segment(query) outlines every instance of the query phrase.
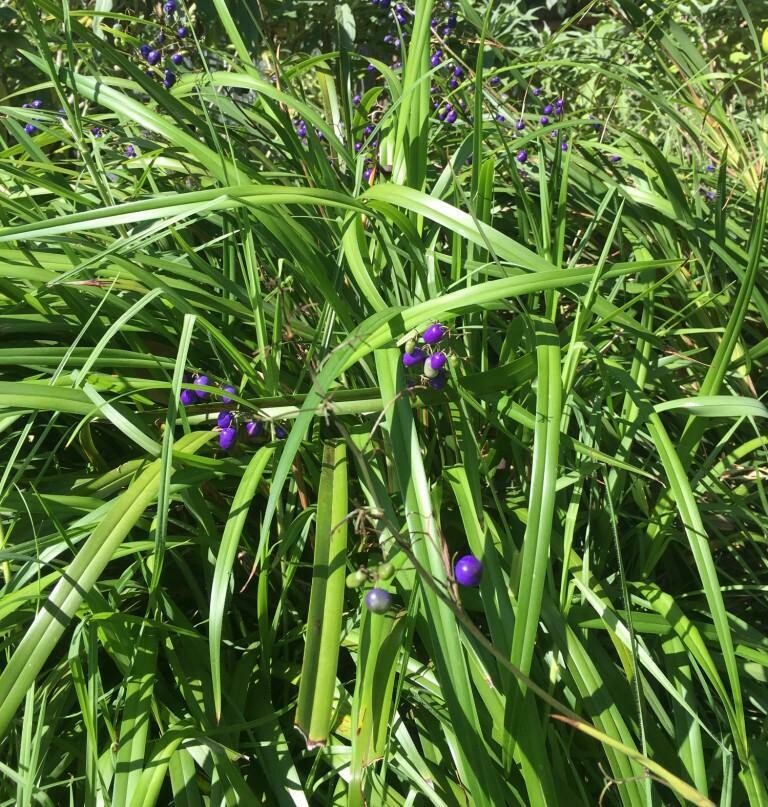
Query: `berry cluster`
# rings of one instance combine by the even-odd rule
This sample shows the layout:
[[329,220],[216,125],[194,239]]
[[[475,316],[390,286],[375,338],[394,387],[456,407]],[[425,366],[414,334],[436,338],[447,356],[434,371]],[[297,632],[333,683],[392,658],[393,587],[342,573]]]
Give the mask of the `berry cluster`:
[[[188,35],[189,30],[186,24],[181,24],[175,0],[167,0],[163,6],[166,26],[173,28],[172,35],[174,41],[171,45],[166,30],[160,30],[155,37],[152,44],[142,43],[138,49],[139,54],[150,68],[157,68],[166,56],[175,67],[184,63],[184,54],[179,49]],[[162,85],[169,90],[176,83],[177,77],[172,69],[165,67],[162,71]],[[154,77],[157,73],[152,69],[147,69],[146,74]],[[168,57],[168,49],[173,50]]]
[[[453,577],[456,583],[464,587],[477,587],[481,581],[483,570],[483,564],[478,558],[470,553],[459,558],[454,565],[454,572]],[[365,567],[361,567],[347,576],[346,583],[349,588],[358,588],[366,583],[391,580],[395,573],[395,568],[391,562],[382,562],[374,571]],[[390,592],[375,584],[365,595],[364,600],[366,606],[372,613],[383,614],[389,611],[393,605],[393,598]]]
[[[417,344],[415,340],[410,340],[406,345],[402,360],[404,367],[409,370],[418,366],[422,368],[423,375],[434,390],[444,389],[447,377],[446,372],[447,354],[441,350],[432,350],[428,352]],[[441,323],[433,323],[421,334],[421,340],[428,349],[433,349],[443,338],[448,331]]]
[[[223,450],[228,452],[234,448],[238,438],[238,422],[237,413],[227,409],[219,412],[217,416],[217,427],[219,431],[219,445]],[[209,391],[183,389],[180,394],[180,401],[185,407],[206,401],[210,395]],[[264,422],[251,418],[244,424],[244,430],[248,439],[256,439],[266,435]],[[222,404],[231,404],[233,395],[237,394],[236,388],[229,384],[225,384],[220,387],[220,392],[217,396]],[[202,374],[196,374],[191,377],[185,373],[184,382],[202,386],[211,386],[209,376]],[[286,428],[281,425],[276,425],[274,433],[276,439],[285,439],[288,433]]]

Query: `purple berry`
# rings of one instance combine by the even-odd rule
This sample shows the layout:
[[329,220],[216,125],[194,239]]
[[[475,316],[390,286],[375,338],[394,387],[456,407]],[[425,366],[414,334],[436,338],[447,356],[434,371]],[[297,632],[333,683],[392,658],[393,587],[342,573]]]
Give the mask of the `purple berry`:
[[448,124],[454,124],[457,119],[457,114],[455,110],[452,109],[446,114],[445,121]]
[[142,44],[139,48],[139,52],[142,57],[146,59],[152,48],[147,44]]
[[455,78],[451,78],[449,82],[449,88],[452,90],[458,89],[459,83]]
[[226,451],[230,451],[236,443],[237,437],[237,429],[231,426],[222,430],[219,435],[219,446]]
[[[710,163],[704,168],[707,172],[711,173],[715,171],[715,165],[711,163]],[[33,104],[34,106],[34,101]]]
[[618,163],[621,159],[622,158],[618,155],[613,154],[609,158],[612,163]]
[[539,97],[540,96],[542,91],[541,88],[532,88],[532,93],[535,97]]
[[462,67],[458,65],[454,67],[453,71],[453,75],[456,77],[462,77],[464,74]]
[[179,39],[183,39],[187,37],[188,31],[187,27],[181,26],[176,30],[176,34]]
[[41,109],[43,106],[43,101],[39,99],[34,99],[31,103],[31,108],[36,109]]
[[463,586],[474,586],[478,585],[482,576],[483,566],[481,561],[473,555],[469,554],[462,557],[456,562],[454,570],[455,578],[458,583]]
[[197,396],[193,390],[183,389],[180,394],[180,401],[184,406],[188,406],[192,405],[198,401]]
[[159,32],[161,33],[158,33],[154,40],[157,45],[161,45],[164,44],[165,40],[165,35],[163,32]]
[[437,50],[430,58],[430,65],[434,68],[439,66],[442,60],[442,54],[443,54],[442,50]]
[[233,418],[233,414],[228,411],[223,411],[218,414],[217,421],[217,426],[222,429],[226,429],[232,426]]
[[146,60],[150,65],[154,65],[158,64],[161,59],[161,53],[157,50],[150,50],[146,55]]
[[506,119],[505,120],[505,116],[501,114],[497,114],[496,116],[495,114],[495,121],[498,123],[504,123]]
[[564,152],[568,150],[568,145],[567,141],[563,141],[561,144],[561,150]]
[[447,378],[445,371],[441,371],[434,377],[429,379],[429,385],[432,389],[437,390],[441,390],[445,387]]
[[128,144],[125,149],[124,154],[126,158],[131,158],[136,156],[135,146]]
[[515,126],[516,130],[521,131],[525,128],[525,121],[522,119],[518,119],[515,124]]
[[173,14],[176,11],[177,7],[175,0],[168,0],[164,3],[163,8],[164,13],[169,16]]
[[494,88],[498,87],[501,83],[501,78],[498,76],[493,76],[490,80],[490,86]]
[[24,127],[24,130],[27,135],[34,135],[38,130],[35,125],[31,123],[27,123]]
[[354,106],[355,106],[359,105],[361,101],[361,97],[360,94],[355,94],[352,99],[352,102]]
[[430,365],[432,369],[438,371],[442,369],[446,365],[447,357],[445,353],[441,351],[431,355],[428,360]]
[[542,115],[539,120],[540,124],[544,126],[548,125],[550,122],[549,118],[545,115]]
[[364,599],[366,607],[372,612],[376,614],[385,614],[392,606],[392,595],[387,591],[378,587],[374,587],[367,592]]
[[440,341],[445,334],[447,329],[441,323],[434,323],[427,328],[422,334],[422,340],[429,345],[433,345]]
[[178,65],[182,64],[183,60],[183,55],[178,52],[171,54],[171,60],[173,64]]
[[553,110],[553,106],[552,104],[549,104],[545,105],[542,111],[543,111],[544,115],[548,115],[552,114]]
[[174,73],[170,70],[165,70],[163,84],[166,89],[170,89],[176,82],[176,77]]
[[252,420],[246,423],[245,429],[248,437],[254,439],[261,435],[264,430],[263,422],[257,421]]
[[288,436],[288,432],[286,428],[282,426],[277,426],[275,429],[275,438],[279,440],[283,440]]
[[402,362],[405,368],[410,368],[424,361],[425,357],[425,352],[418,347],[409,353],[407,352],[402,355]]
[[526,162],[528,158],[528,154],[525,149],[521,149],[516,156],[517,161],[522,164]]
[[94,137],[98,138],[102,136],[102,129],[98,126],[93,126],[90,130]]
[[[193,379],[193,383],[203,386],[209,386],[210,384],[209,378],[205,375],[195,375]],[[209,393],[201,390],[196,392],[197,397],[201,400],[206,399],[209,395]]]
[[232,398],[228,396],[236,394],[236,391],[234,387],[230,385],[224,385],[222,389],[221,400],[224,403],[232,403]]

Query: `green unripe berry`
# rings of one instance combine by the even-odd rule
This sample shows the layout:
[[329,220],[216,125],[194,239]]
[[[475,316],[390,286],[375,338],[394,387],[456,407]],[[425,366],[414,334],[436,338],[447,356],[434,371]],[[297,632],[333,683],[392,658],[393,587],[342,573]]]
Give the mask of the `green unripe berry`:
[[362,569],[359,569],[347,575],[346,582],[347,587],[352,588],[357,588],[359,587],[368,580],[368,574],[366,570]]
[[393,564],[389,562],[384,562],[378,566],[377,571],[378,578],[382,580],[388,580],[392,578],[395,572]]
[[417,345],[416,341],[414,339],[410,339],[405,346],[405,352],[410,354],[416,349]]

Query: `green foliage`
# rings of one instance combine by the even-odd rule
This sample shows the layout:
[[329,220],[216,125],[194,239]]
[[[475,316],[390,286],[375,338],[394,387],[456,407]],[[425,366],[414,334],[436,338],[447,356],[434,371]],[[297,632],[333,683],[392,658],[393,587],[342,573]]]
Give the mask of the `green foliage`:
[[[78,8],[42,0],[3,7],[0,161],[0,639],[0,795],[6,804],[528,805],[767,804],[766,425],[766,140],[761,10],[738,2],[719,23],[726,43],[737,23],[752,33],[739,45],[750,58],[735,69],[725,45],[709,48],[692,6],[627,1],[581,4],[563,24],[527,4],[417,3],[402,12],[365,3],[208,3],[164,15],[125,5]],[[456,586],[452,560],[469,551],[484,561],[478,588]],[[395,605],[385,615],[366,610],[363,597],[374,585],[391,592]],[[436,379],[422,375],[424,359],[440,349],[448,360]],[[232,415],[237,441],[222,447],[221,413]],[[418,340],[437,321],[447,330],[434,348]],[[146,41],[163,52],[154,67],[137,50]],[[425,351],[409,370],[402,359],[417,348]]]

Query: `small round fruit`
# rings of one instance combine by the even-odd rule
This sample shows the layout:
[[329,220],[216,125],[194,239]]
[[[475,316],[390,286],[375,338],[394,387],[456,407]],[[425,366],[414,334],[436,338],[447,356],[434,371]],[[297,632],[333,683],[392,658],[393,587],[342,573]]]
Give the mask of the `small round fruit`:
[[444,371],[440,371],[435,377],[429,379],[429,385],[432,389],[437,390],[441,390],[445,387],[447,379],[446,373]]
[[351,588],[357,588],[369,580],[367,570],[360,568],[346,576],[346,585]]
[[226,451],[230,451],[235,445],[237,438],[237,429],[233,427],[229,427],[222,430],[219,435],[219,446]]
[[456,562],[454,570],[455,578],[458,583],[463,586],[477,586],[482,576],[483,568],[482,562],[478,558],[470,554],[462,557]]
[[384,562],[378,566],[377,571],[378,578],[382,580],[388,580],[392,578],[395,572],[393,564],[389,562]]
[[378,614],[384,614],[392,607],[392,595],[387,591],[378,587],[374,587],[368,591],[365,597],[365,606],[372,612]]
[[146,60],[149,64],[153,66],[159,63],[161,59],[161,53],[157,50],[150,50],[146,55]]
[[197,402],[198,400],[197,396],[193,390],[183,389],[180,394],[180,399],[181,403],[185,406],[189,406]]
[[183,60],[183,56],[180,52],[175,52],[170,57],[173,64],[178,65],[182,64]]
[[275,429],[275,438],[279,440],[285,439],[288,435],[288,431],[285,427],[281,426],[277,426]]
[[406,368],[410,368],[424,361],[425,357],[425,353],[421,349],[417,348],[410,352],[403,353],[402,362]]
[[441,323],[432,323],[422,334],[422,340],[429,345],[433,345],[440,341],[443,337],[445,335],[446,329]]
[[521,149],[516,156],[517,161],[522,164],[526,162],[528,158],[528,154],[525,149]]
[[264,427],[263,423],[259,421],[252,420],[247,423],[245,427],[247,435],[250,439],[254,439],[261,435],[264,431]]
[[218,414],[217,421],[217,426],[222,429],[228,429],[232,424],[233,420],[233,416],[231,412],[227,411],[223,411]]
[[221,395],[221,401],[224,403],[231,403],[232,401],[230,395],[236,394],[236,391],[234,387],[230,385],[226,385],[222,387],[222,393],[226,393]]
[[[209,386],[210,384],[209,378],[205,375],[199,374],[201,375],[195,375],[193,379],[193,383],[203,386]],[[208,392],[200,390],[196,392],[197,397],[201,400],[205,400],[209,396]]]
[[175,0],[167,0],[163,6],[163,10],[166,15],[172,15],[176,10],[177,6]]
[[411,353],[417,348],[417,344],[414,339],[410,339],[405,346],[405,353]]

